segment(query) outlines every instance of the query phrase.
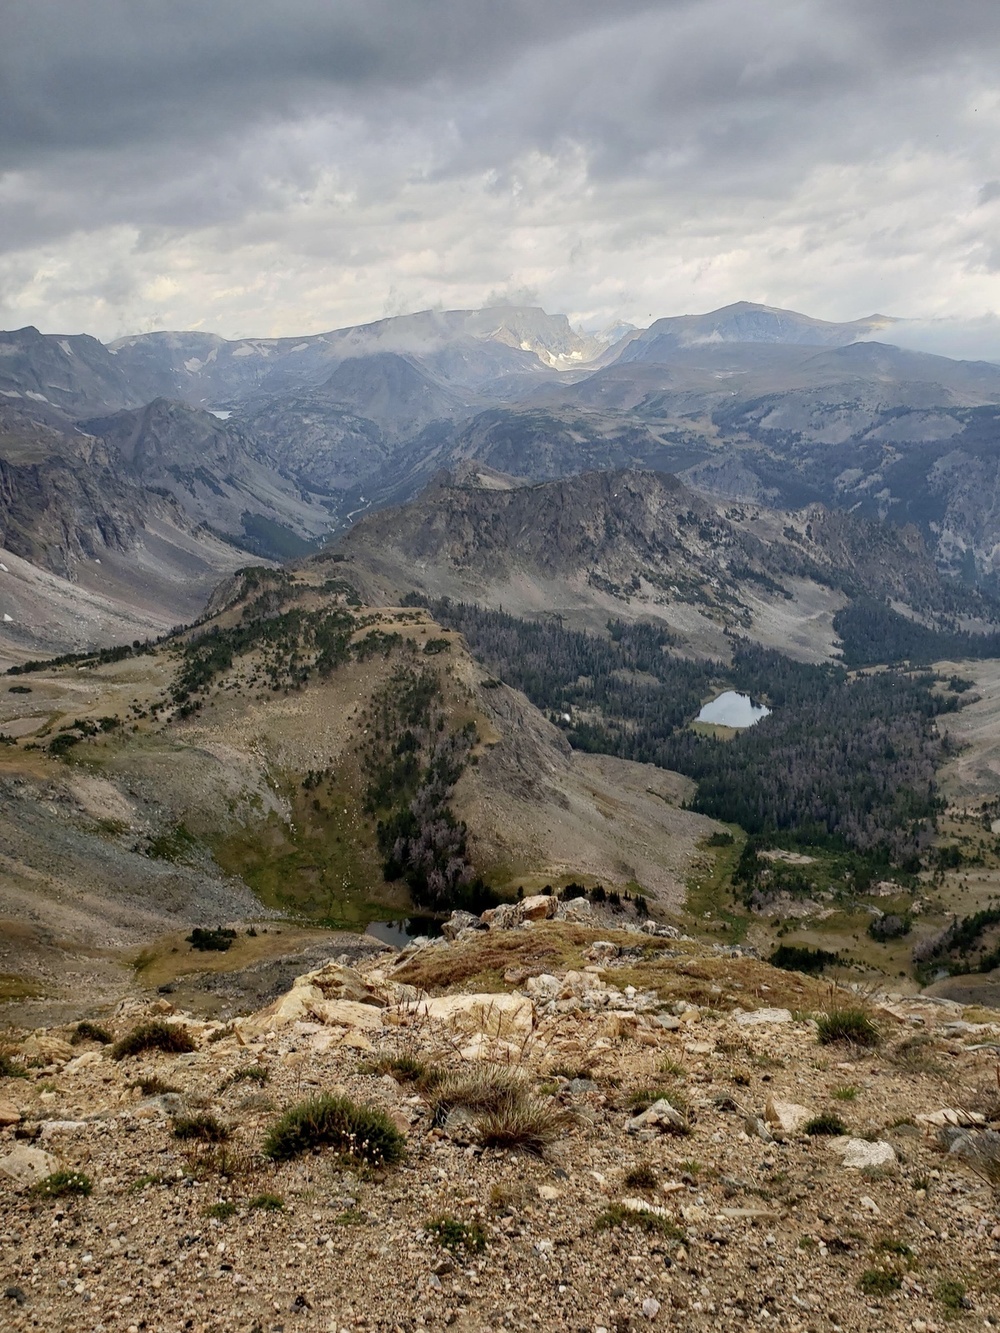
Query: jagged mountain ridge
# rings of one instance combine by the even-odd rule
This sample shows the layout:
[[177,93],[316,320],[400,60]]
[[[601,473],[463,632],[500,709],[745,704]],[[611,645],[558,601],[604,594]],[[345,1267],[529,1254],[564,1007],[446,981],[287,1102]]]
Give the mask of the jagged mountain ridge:
[[532,485],[480,476],[472,463],[455,476],[443,472],[415,502],[367,515],[335,543],[352,578],[370,599],[396,601],[408,591],[477,601],[521,613],[560,613],[594,629],[609,616],[664,619],[695,651],[726,654],[724,628],[750,634],[792,653],[827,656],[831,648],[830,621],[849,595],[887,596],[927,612],[952,612],[965,598],[940,578],[916,528],[901,530],[819,507],[795,513],[720,504],[694,492],[675,476],[641,471],[602,471]]
[[263,519],[285,530],[293,551],[296,539],[303,544],[326,533],[330,515],[320,502],[274,468],[254,443],[236,424],[176,402],[158,398],[143,408],[79,422],[79,429],[102,440],[127,472],[146,487],[170,493],[192,520],[251,545]]

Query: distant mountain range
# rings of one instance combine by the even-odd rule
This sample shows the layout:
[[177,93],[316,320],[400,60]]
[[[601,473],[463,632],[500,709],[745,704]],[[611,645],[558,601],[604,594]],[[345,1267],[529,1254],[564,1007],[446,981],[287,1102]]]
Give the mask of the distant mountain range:
[[[990,591],[1000,585],[1000,366],[927,355],[891,346],[895,320],[879,315],[841,325],[743,301],[708,314],[662,318],[643,331],[622,325],[601,336],[577,333],[565,318],[530,307],[502,306],[473,311],[427,311],[300,338],[226,340],[200,331],[135,335],[106,346],[87,335],[43,335],[33,328],[0,334],[0,537],[6,550],[68,584],[89,579],[93,596],[114,595],[103,554],[150,552],[153,524],[167,525],[201,562],[198,586],[241,561],[296,557],[370,510],[413,500],[438,473],[472,467],[535,483],[597,470],[632,468],[673,473],[702,494],[783,511],[823,505],[916,528],[942,572]],[[180,605],[145,595],[156,625]]]

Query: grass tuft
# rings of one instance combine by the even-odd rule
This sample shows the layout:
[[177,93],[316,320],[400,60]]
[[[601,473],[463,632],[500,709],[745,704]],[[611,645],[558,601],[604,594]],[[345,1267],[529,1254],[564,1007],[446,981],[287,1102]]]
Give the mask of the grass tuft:
[[619,1204],[613,1204],[598,1216],[593,1224],[596,1231],[630,1227],[670,1239],[683,1242],[687,1239],[685,1232],[670,1219],[650,1210],[631,1209]]
[[173,1134],[177,1139],[215,1144],[226,1143],[231,1136],[231,1129],[211,1113],[197,1113],[192,1115],[178,1117],[173,1120]]
[[248,1082],[262,1086],[270,1081],[270,1071],[267,1066],[259,1063],[238,1067],[220,1085],[220,1093],[239,1083]]
[[647,1161],[641,1161],[629,1169],[624,1176],[624,1184],[630,1187],[650,1191],[655,1189],[658,1181],[658,1177],[652,1164]]
[[405,1139],[383,1110],[370,1106],[360,1105],[345,1097],[325,1094],[291,1107],[268,1131],[263,1146],[264,1155],[273,1161],[284,1161],[311,1150],[326,1147],[373,1165],[391,1165],[401,1160],[405,1152]]
[[88,1020],[84,1020],[78,1023],[70,1039],[70,1044],[75,1046],[87,1041],[95,1042],[102,1045],[112,1044],[114,1037],[103,1027]]
[[221,1201],[206,1206],[203,1211],[203,1216],[221,1221],[227,1220],[236,1214],[237,1210],[237,1205],[230,1201]]
[[516,1149],[539,1156],[559,1137],[568,1123],[568,1115],[547,1100],[525,1092],[504,1099],[492,1109],[480,1113],[475,1121],[482,1146],[504,1149]]
[[848,1134],[847,1125],[835,1114],[826,1111],[804,1123],[803,1129],[805,1134],[813,1136],[843,1136]]
[[248,1205],[250,1208],[262,1211],[279,1211],[283,1210],[285,1206],[284,1201],[281,1197],[272,1193],[262,1193],[250,1199]]
[[60,1198],[76,1196],[90,1196],[93,1187],[90,1178],[80,1171],[72,1170],[58,1170],[36,1182],[30,1189],[30,1194],[35,1197],[46,1198]]
[[193,1052],[196,1048],[195,1042],[186,1028],[180,1025],[172,1025],[158,1020],[140,1025],[134,1028],[114,1045],[111,1053],[113,1059],[119,1060],[151,1050],[174,1054]]
[[21,1064],[14,1060],[10,1054],[4,1052],[0,1052],[0,1078],[28,1078],[27,1071]]
[[902,1276],[897,1272],[884,1269],[869,1269],[864,1271],[859,1280],[858,1286],[863,1294],[873,1296],[889,1296],[902,1288]]
[[865,1048],[875,1048],[881,1043],[881,1032],[865,1008],[858,1006],[846,1006],[832,1009],[817,1020],[819,1042],[825,1045],[842,1043]]
[[443,1215],[428,1222],[425,1226],[425,1231],[436,1239],[441,1246],[453,1252],[462,1249],[469,1253],[481,1253],[486,1249],[487,1239],[486,1233],[479,1222],[466,1223],[447,1215]]

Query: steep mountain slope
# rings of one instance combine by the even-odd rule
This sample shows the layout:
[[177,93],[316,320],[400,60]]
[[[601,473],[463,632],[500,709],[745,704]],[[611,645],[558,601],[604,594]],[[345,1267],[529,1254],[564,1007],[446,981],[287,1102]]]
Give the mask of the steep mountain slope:
[[247,558],[196,526],[171,497],[146,489],[123,468],[114,452],[96,438],[49,425],[28,413],[0,405],[0,543],[6,568],[0,571],[0,655],[13,659],[83,649],[158,633],[196,617],[215,583]]
[[122,366],[103,344],[88,335],[56,336],[44,335],[31,326],[13,332],[0,332],[0,394],[12,402],[25,404],[48,404],[72,417],[96,411],[134,405],[144,400],[144,378],[141,374],[131,377],[131,370]]
[[80,422],[80,429],[101,439],[129,473],[145,486],[171,494],[195,523],[203,523],[268,557],[300,554],[308,541],[322,535],[329,527],[329,514],[320,502],[274,468],[251,441],[234,423],[165,399],[156,399],[145,407]]
[[657,320],[646,330],[629,341],[617,356],[619,362],[668,361],[679,349],[714,343],[779,344],[840,347],[889,329],[895,321],[888,317],[876,315],[849,323],[834,323],[813,319],[795,312],[748,302],[739,302],[705,314],[670,317]]
[[500,371],[528,374],[584,364],[604,351],[603,342],[574,333],[565,316],[550,316],[538,308],[501,306],[467,311],[425,311],[301,338],[226,340],[200,333],[160,333],[122,338],[109,347],[123,374],[159,384],[158,392],[206,407],[233,407],[253,395],[279,393],[324,381],[341,361],[386,353],[415,358],[436,373],[460,386],[485,385]]
[[[294,575],[257,568],[234,578],[217,614],[194,631],[155,648],[23,672],[0,695],[0,731],[15,740],[0,747],[0,854],[10,874],[0,877],[0,970],[14,971],[4,941],[21,940],[24,968],[44,943],[100,950],[132,947],[193,924],[279,909],[325,925],[353,924],[412,911],[411,891],[424,910],[438,903],[446,879],[449,894],[482,893],[473,877],[486,872],[494,889],[559,882],[582,876],[621,888],[638,877],[655,903],[678,906],[697,843],[717,825],[678,807],[690,786],[676,776],[644,765],[572,752],[563,735],[517,693],[490,680],[455,633],[443,631],[423,609],[377,610],[354,605],[339,564],[327,558]],[[409,830],[384,841],[383,827]],[[15,923],[30,923],[28,943]]]
[[795,514],[714,503],[694,493],[674,476],[644,472],[599,472],[537,485],[483,483],[471,466],[456,479],[445,474],[414,503],[366,516],[336,543],[352,578],[368,597],[398,598],[408,591],[470,599],[519,613],[561,614],[584,625],[601,626],[609,616],[654,617],[663,621],[699,652],[728,655],[724,631],[732,627],[793,654],[826,656],[832,648],[831,619],[850,593],[865,592],[927,610],[951,610],[965,601],[940,579],[915,530],[903,532],[818,508]]

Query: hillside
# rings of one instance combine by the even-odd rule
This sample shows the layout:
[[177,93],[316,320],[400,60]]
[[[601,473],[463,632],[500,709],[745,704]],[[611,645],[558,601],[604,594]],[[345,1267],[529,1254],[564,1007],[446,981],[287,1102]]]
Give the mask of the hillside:
[[348,561],[349,575],[369,598],[397,600],[409,591],[469,600],[523,614],[562,615],[572,623],[601,629],[609,616],[659,619],[699,653],[726,656],[725,629],[736,629],[793,655],[823,658],[832,651],[832,617],[850,595],[889,596],[926,611],[944,611],[964,604],[965,596],[942,582],[915,532],[902,532],[820,509],[793,513],[709,501],[671,475],[637,471],[597,472],[534,486],[487,479],[470,464],[453,479],[444,473],[415,503],[365,516],[334,545]]
[[5,959],[0,970],[19,975],[59,1004],[69,998],[51,961],[54,944],[105,994],[111,974],[139,947],[152,948],[172,932],[222,919],[279,911],[303,925],[364,927],[368,921],[410,915],[576,878],[621,889],[639,883],[657,911],[679,910],[699,842],[716,827],[713,821],[679,808],[690,786],[675,775],[646,765],[573,752],[559,729],[473,662],[459,636],[441,629],[423,609],[365,609],[329,563],[294,577],[261,568],[236,578],[215,617],[157,647],[122,650],[11,675],[0,699],[0,779],[5,875],[0,893]]
[[264,456],[255,442],[231,422],[160,397],[142,408],[79,422],[79,429],[102,440],[123,471],[146,488],[171,495],[188,517],[265,558],[298,555],[329,529],[330,515],[318,497],[308,494]]

